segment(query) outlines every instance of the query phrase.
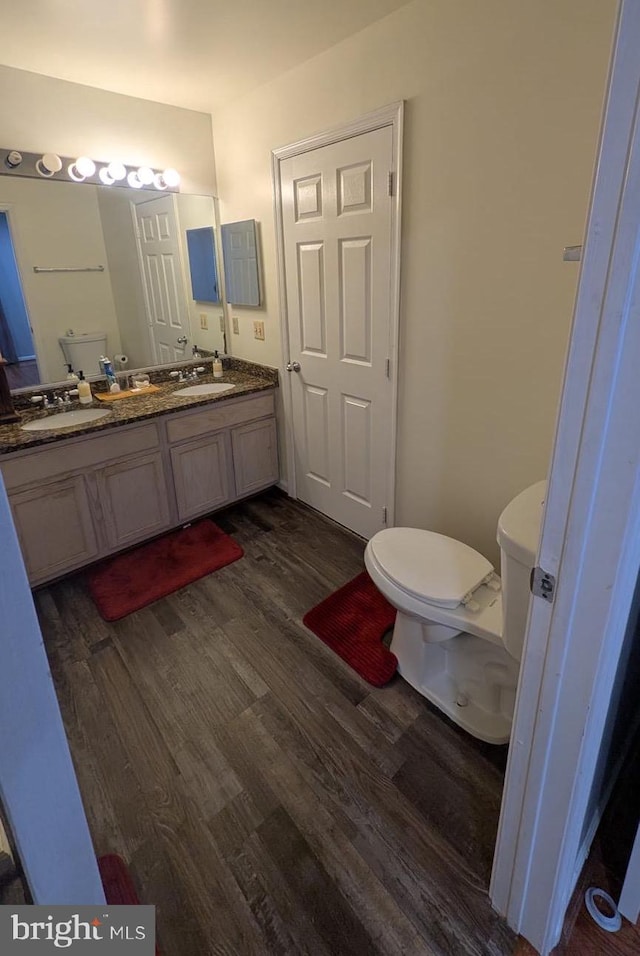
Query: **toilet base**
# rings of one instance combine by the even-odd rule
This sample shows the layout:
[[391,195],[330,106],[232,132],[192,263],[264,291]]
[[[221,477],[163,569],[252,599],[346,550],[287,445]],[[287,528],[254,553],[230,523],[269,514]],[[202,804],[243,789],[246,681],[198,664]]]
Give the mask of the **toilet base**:
[[423,622],[398,610],[390,649],[398,658],[398,673],[420,693],[466,731],[479,739],[494,744],[508,743],[510,736],[520,664],[501,646],[466,633],[437,643],[425,641]]

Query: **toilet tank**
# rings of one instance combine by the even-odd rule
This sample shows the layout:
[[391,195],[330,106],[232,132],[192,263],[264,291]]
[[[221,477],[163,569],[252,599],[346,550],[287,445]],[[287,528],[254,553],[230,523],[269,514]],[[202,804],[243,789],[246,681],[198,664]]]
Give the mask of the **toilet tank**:
[[87,333],[76,332],[62,336],[58,340],[60,344],[65,358],[65,362],[72,365],[73,369],[76,373],[81,370],[87,375],[100,374],[99,358],[107,353],[107,336],[104,331],[86,332]]
[[498,521],[497,541],[500,547],[503,609],[503,641],[510,654],[517,660],[521,660],[530,594],[530,575],[535,563],[539,540],[547,482],[540,481],[521,492],[505,507]]

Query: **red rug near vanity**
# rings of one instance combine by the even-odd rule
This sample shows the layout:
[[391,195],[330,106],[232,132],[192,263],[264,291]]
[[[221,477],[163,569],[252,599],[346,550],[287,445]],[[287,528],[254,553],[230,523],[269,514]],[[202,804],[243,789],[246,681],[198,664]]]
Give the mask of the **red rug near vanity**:
[[[126,863],[119,855],[109,854],[98,858],[98,867],[105,895],[106,902],[109,906],[124,905],[141,905],[135,886]],[[156,945],[156,956],[160,956],[160,952]]]
[[381,687],[394,676],[397,666],[397,659],[382,642],[383,635],[394,625],[396,612],[375,586],[365,571],[306,613],[302,620],[305,625],[368,682],[374,686]]
[[168,534],[136,549],[109,559],[88,572],[87,579],[90,594],[101,616],[107,621],[116,621],[210,573],[220,569],[243,556],[242,548],[210,520],[203,520],[193,525]]

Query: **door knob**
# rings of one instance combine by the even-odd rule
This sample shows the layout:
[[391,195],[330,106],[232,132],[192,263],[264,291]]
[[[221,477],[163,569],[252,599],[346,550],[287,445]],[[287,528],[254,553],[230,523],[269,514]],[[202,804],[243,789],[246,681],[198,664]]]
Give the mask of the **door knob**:
[[181,345],[186,346],[186,345],[188,341],[187,337],[183,335],[176,340],[178,345]]
[[287,363],[286,368],[288,371],[292,371],[299,372],[301,368],[300,362],[295,361]]

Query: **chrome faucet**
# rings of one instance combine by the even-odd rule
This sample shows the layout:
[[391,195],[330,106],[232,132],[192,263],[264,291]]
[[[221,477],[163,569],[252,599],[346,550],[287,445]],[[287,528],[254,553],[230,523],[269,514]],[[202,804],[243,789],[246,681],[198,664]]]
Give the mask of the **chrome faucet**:
[[179,383],[192,380],[198,380],[198,373],[204,371],[204,367],[187,368],[169,372],[170,377]]
[[44,410],[59,409],[67,410],[72,407],[72,399],[69,391],[65,391],[63,395],[59,395],[56,391],[51,394],[45,394],[43,400],[39,396],[35,397],[43,401],[42,406]]

